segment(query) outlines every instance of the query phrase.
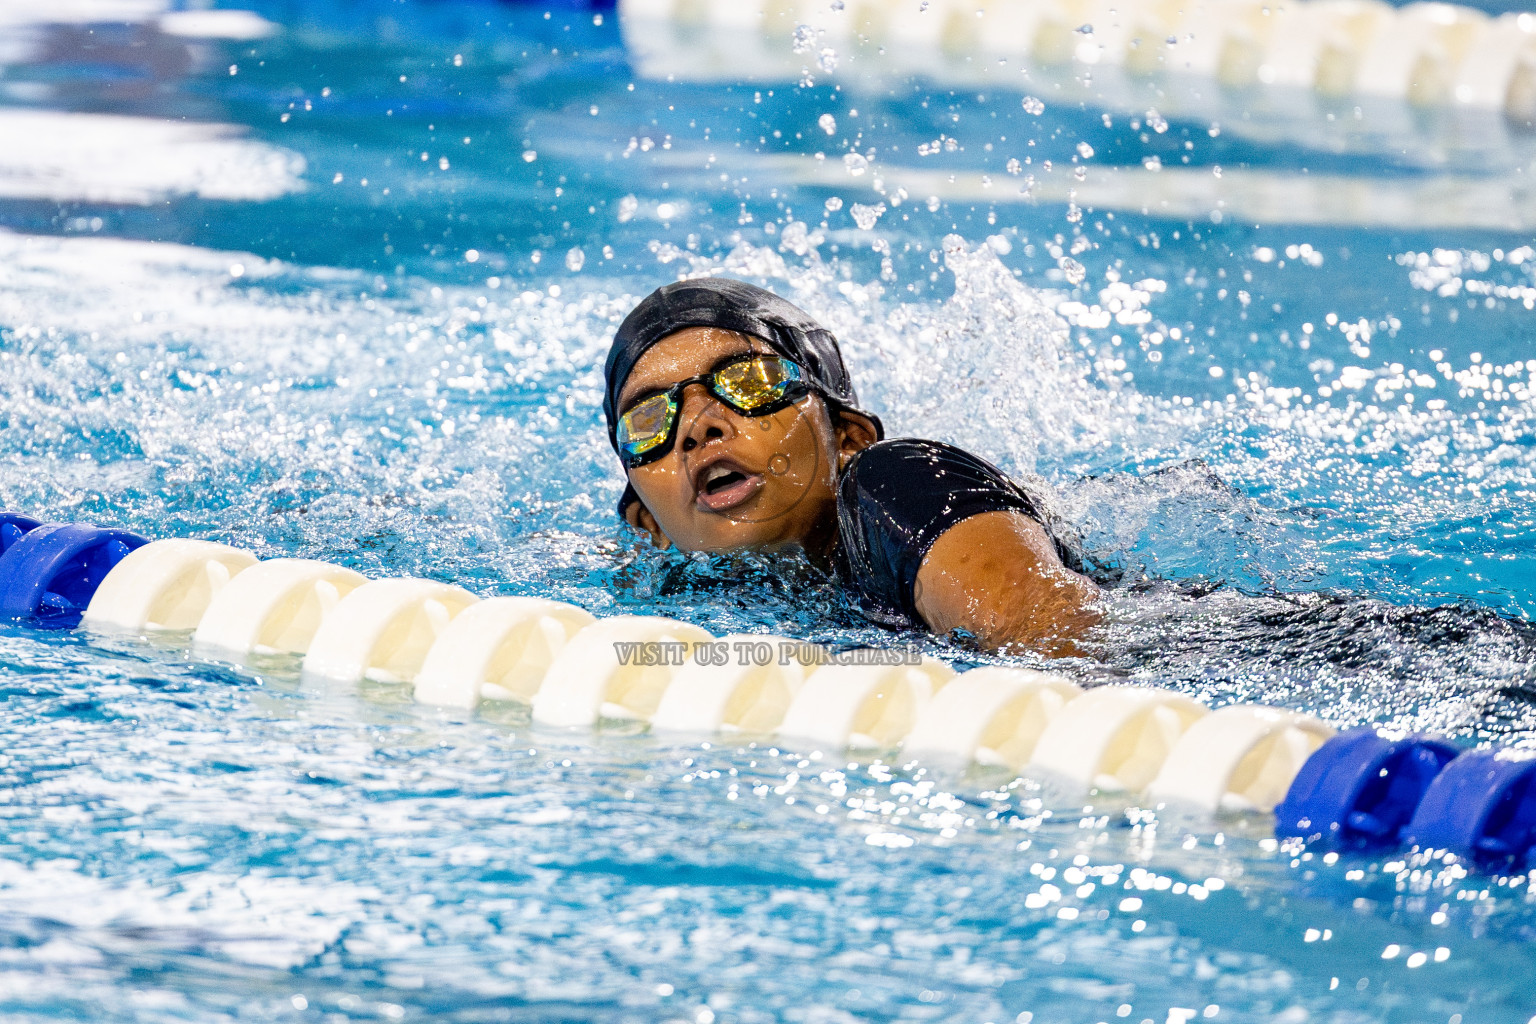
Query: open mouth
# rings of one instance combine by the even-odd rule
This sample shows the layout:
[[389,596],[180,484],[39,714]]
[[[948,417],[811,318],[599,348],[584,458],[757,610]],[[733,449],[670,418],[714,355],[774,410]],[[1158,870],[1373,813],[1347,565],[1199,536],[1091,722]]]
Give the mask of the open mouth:
[[730,461],[722,460],[707,467],[698,475],[696,484],[697,504],[706,510],[718,512],[740,505],[756,494],[763,484],[763,479],[760,475],[751,473]]
[[707,494],[712,494],[738,484],[747,478],[747,474],[722,466],[708,472],[704,483],[703,492]]

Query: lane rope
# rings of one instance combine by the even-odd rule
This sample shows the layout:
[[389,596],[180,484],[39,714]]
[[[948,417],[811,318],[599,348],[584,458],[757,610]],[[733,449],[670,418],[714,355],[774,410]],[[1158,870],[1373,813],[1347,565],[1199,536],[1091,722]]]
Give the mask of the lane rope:
[[885,60],[908,72],[941,78],[973,78],[999,58],[1048,66],[1121,69],[1132,78],[1172,73],[1212,79],[1227,89],[1304,88],[1325,99],[1386,97],[1425,107],[1449,106],[1497,110],[1518,125],[1536,120],[1536,14],[1518,11],[1494,17],[1468,6],[1418,2],[1397,8],[1380,0],[1186,0],[935,0],[847,0],[839,5],[813,0],[623,0],[617,5],[628,45],[645,75],[690,80],[782,81],[799,79],[826,49],[845,50],[859,42],[884,48]]
[[260,559],[239,548],[192,539],[156,539],[86,524],[43,523],[18,513],[0,513],[0,616],[38,628],[135,635],[189,630],[195,654],[239,660],[252,654],[288,653],[301,657],[304,676],[354,684],[367,680],[407,684],[422,703],[470,709],[485,701],[520,701],[543,726],[591,729],[609,722],[646,723],[659,733],[775,738],[825,751],[896,751],[936,761],[985,764],[1065,785],[1203,813],[1274,811],[1277,835],[1332,848],[1362,850],[1404,846],[1447,851],[1488,870],[1536,868],[1536,757],[1498,748],[1468,751],[1429,736],[1387,736],[1367,727],[1338,732],[1314,716],[1254,704],[1213,711],[1173,690],[1123,684],[1084,689],[1057,674],[999,666],[957,672],[935,658],[848,665],[816,645],[763,634],[716,636],[698,626],[658,616],[624,615],[599,618],[572,604],[528,597],[481,598],[458,586],[416,578],[368,579],[354,570],[311,559]]

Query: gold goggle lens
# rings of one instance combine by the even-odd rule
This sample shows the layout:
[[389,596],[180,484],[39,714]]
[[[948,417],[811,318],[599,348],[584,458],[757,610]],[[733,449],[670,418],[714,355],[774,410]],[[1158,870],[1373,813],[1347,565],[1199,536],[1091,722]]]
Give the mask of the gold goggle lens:
[[677,408],[667,394],[658,394],[644,400],[620,417],[617,429],[617,439],[622,450],[632,455],[640,455],[654,448],[665,440],[671,420]]
[[723,397],[745,409],[750,410],[777,400],[783,396],[788,384],[799,378],[793,366],[777,358],[761,357],[734,363],[719,370],[715,376],[715,390]]

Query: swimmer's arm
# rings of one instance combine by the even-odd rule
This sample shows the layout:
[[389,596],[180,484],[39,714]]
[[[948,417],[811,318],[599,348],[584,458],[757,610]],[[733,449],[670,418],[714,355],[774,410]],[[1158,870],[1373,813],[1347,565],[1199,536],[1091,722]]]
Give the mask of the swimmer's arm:
[[1099,620],[1092,604],[1102,596],[1094,582],[1064,567],[1045,529],[1031,517],[1016,511],[993,511],[966,518],[945,531],[931,547],[919,569],[914,594],[916,608],[930,630],[942,634],[958,628],[972,634],[987,650],[1028,649],[1056,656],[1076,653],[1074,639]]

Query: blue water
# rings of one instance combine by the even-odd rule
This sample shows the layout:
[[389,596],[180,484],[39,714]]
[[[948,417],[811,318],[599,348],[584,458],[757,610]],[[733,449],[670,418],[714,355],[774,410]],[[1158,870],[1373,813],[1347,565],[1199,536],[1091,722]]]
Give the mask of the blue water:
[[[613,327],[640,295],[681,273],[724,272],[770,284],[825,319],[845,341],[861,393],[895,433],[945,438],[1050,482],[1100,558],[1124,571],[1110,628],[1085,657],[1053,666],[1084,682],[1137,679],[1220,703],[1256,699],[1325,717],[1528,747],[1536,737],[1535,514],[1536,259],[1528,188],[1536,139],[1493,116],[1352,103],[1037,67],[911,73],[894,56],[856,50],[800,79],[729,81],[688,74],[688,39],[648,56],[614,18],[476,4],[316,3],[255,6],[281,33],[256,40],[195,40],[159,31],[152,3],[123,9],[124,24],[0,4],[0,507],[336,561],[375,575],[422,574],[490,593],[549,595],[603,613],[644,608],[725,631],[762,628],[836,644],[907,642],[858,621],[832,587],[794,560],[661,556],[614,521],[620,477],[599,426],[600,363]],[[1104,799],[1070,800],[1026,780],[892,761],[811,759],[794,750],[536,730],[515,707],[466,716],[415,706],[401,687],[322,691],[281,658],[234,667],[190,658],[185,639],[105,641],[0,628],[0,1016],[13,1021],[1154,1021],[1524,1021],[1536,1012],[1530,876],[1488,877],[1405,855],[1324,857],[1274,843],[1265,817],[1185,821]]]

